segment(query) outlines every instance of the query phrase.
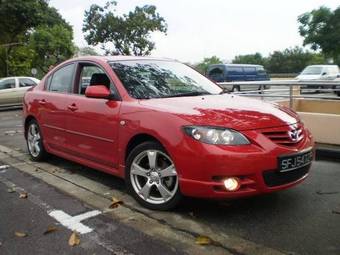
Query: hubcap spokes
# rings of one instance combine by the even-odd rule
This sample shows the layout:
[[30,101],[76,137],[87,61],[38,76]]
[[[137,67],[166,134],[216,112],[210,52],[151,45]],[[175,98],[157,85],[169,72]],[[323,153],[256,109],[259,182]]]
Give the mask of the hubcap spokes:
[[171,159],[164,153],[160,151],[154,150],[148,150],[139,154],[134,160],[131,166],[130,175],[131,182],[134,189],[141,198],[150,203],[157,204],[161,204],[166,202],[172,198],[175,194],[177,190],[178,186],[178,182],[177,173],[174,165]]
[[28,148],[33,157],[37,157],[39,155],[41,148],[40,150],[40,145],[39,143],[41,138],[39,132],[38,128],[36,124],[33,124],[29,126],[29,128],[27,136],[28,144]]

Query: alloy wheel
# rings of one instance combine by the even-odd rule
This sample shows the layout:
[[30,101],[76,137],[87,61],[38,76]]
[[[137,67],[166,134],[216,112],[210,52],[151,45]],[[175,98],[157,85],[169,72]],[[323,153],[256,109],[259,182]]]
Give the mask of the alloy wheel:
[[130,180],[135,193],[146,202],[153,204],[164,204],[174,197],[178,189],[178,176],[174,165],[171,159],[164,152],[157,150],[145,150],[137,155],[132,162],[130,169]]
[[38,157],[41,151],[40,142],[41,138],[40,134],[39,129],[36,123],[32,123],[32,125],[31,123],[28,129],[27,137],[27,141],[28,147],[30,154],[34,157]]

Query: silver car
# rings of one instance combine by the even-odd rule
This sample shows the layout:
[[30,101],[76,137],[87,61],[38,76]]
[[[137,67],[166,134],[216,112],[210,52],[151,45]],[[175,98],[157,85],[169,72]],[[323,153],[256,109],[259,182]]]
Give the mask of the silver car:
[[4,78],[0,79],[0,108],[5,108],[10,107],[21,106],[22,104],[22,100],[25,93],[29,88],[38,84],[39,80],[35,78],[31,77],[6,77],[8,78]]

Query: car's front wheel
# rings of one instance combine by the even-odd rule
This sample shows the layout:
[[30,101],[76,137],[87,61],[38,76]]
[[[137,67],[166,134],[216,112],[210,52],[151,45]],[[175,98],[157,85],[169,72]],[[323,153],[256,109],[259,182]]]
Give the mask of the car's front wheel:
[[174,208],[179,202],[182,196],[179,189],[178,175],[174,163],[166,151],[159,143],[153,142],[146,142],[137,146],[132,150],[127,159],[126,170],[126,182],[130,192],[140,204],[148,208],[156,210],[168,210]]
[[26,131],[27,148],[31,158],[34,161],[40,161],[44,159],[47,155],[47,153],[44,147],[43,143],[43,139],[41,133],[40,128],[36,120],[31,120],[28,125]]

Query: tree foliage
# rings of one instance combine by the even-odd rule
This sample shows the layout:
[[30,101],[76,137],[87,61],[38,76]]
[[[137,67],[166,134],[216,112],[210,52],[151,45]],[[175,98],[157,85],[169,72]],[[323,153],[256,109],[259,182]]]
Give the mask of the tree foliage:
[[152,5],[146,5],[142,7],[138,7],[126,14],[120,16],[116,13],[115,6],[117,5],[116,1],[111,1],[102,7],[96,4],[91,5],[90,9],[86,11],[83,26],[83,31],[85,34],[85,39],[89,45],[95,46],[100,44],[107,54],[120,55],[148,55],[155,47],[154,41],[153,43],[150,37],[152,32],[159,32],[166,33],[167,29],[167,25],[163,17],[160,16],[156,11],[156,7]]
[[82,47],[78,48],[77,46],[75,54],[78,56],[96,56],[101,55],[93,48],[88,46],[86,47]]
[[241,55],[235,56],[235,57],[232,61],[232,63],[241,64],[252,64],[265,65],[266,63],[266,58],[265,58],[259,53],[254,53],[256,54],[251,54]]
[[318,53],[313,53],[304,49],[300,47],[295,47],[293,48],[288,48],[284,50],[280,51],[275,51],[267,57],[262,57],[262,55],[258,53],[245,55],[240,55],[235,57],[232,61],[232,63],[245,64],[258,64],[262,65],[271,73],[297,73],[302,71],[305,66],[313,64],[326,64],[326,59],[322,54]]
[[[55,8],[49,6],[47,0],[0,0],[0,77],[7,75],[7,69],[10,75],[30,75],[30,68],[37,67],[41,72],[45,72],[46,68],[44,65],[53,64],[73,56],[73,45],[72,41],[73,37],[72,27],[64,20]],[[56,56],[57,52],[61,53],[57,58],[51,58],[52,54]],[[50,35],[60,36],[62,37],[55,37]],[[41,40],[38,44],[37,39]]]
[[332,57],[335,61],[339,61],[340,51],[340,6],[333,11],[325,6],[319,8],[303,14],[298,17],[298,22],[300,23],[299,30],[301,36],[304,37],[304,45],[310,45],[313,50],[321,49],[324,54],[329,57]]
[[200,62],[194,65],[194,68],[198,71],[203,74],[206,74],[208,66],[214,64],[219,64],[223,63],[221,59],[216,56],[211,56],[213,57],[204,58],[203,61]]

